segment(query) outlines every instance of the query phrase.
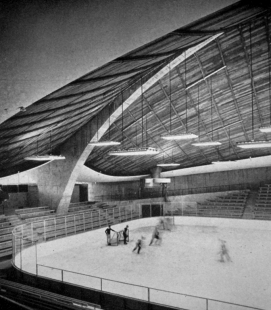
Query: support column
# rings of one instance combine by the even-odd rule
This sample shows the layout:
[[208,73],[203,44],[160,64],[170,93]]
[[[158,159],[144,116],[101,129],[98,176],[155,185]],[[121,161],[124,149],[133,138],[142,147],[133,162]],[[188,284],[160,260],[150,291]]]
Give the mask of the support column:
[[[125,90],[116,98],[111,106],[112,111],[109,111],[109,106],[104,107],[95,118],[91,119],[88,123],[81,127],[76,134],[69,138],[67,142],[62,145],[61,152],[66,158],[65,160],[53,161],[30,172],[32,177],[31,181],[38,184],[40,205],[49,206],[60,214],[66,214],[68,210],[73,189],[81,169],[84,169],[84,164],[93,149],[93,146],[88,145],[89,141],[100,139],[105,133],[111,124],[132,104],[146,91],[159,80],[188,57],[195,54],[199,50],[220,36],[222,32],[207,39],[195,46],[188,49],[183,53],[174,59],[168,64],[155,73],[151,71],[148,75],[144,76],[143,83],[139,80],[133,84],[129,90]],[[153,171],[155,176],[160,174],[159,170]]]

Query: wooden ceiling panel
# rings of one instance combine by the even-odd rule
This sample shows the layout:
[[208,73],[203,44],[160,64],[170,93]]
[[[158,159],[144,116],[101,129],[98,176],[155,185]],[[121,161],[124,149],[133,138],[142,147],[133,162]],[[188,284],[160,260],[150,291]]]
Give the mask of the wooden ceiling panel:
[[[15,165],[18,170],[24,157],[31,154],[48,152],[49,149],[61,151],[61,145],[109,104],[113,107],[115,102],[120,103],[124,94],[126,100],[139,86],[143,79],[150,78],[164,67],[170,68],[170,73],[163,76],[129,106],[124,112],[110,127],[103,139],[112,138],[123,143],[120,148],[141,147],[151,146],[159,149],[159,154],[150,157],[146,156],[117,157],[108,155],[109,150],[118,149],[114,147],[94,148],[87,161],[86,165],[98,171],[113,175],[146,174],[159,162],[173,160],[179,163],[181,168],[190,167],[208,164],[213,160],[225,160],[270,155],[270,149],[246,150],[237,147],[235,143],[252,139],[261,140],[269,138],[258,130],[259,126],[270,124],[270,94],[268,41],[271,31],[271,12],[262,7],[251,6],[241,2],[162,37],[103,66],[67,85],[29,106],[25,112],[20,112],[0,125],[1,153],[0,160],[6,163],[1,165],[0,176],[10,173]],[[175,67],[170,67],[169,63],[193,46],[205,40],[221,29],[225,32],[216,39]],[[160,136],[169,132],[175,133],[186,132],[186,130],[201,136],[191,141],[165,141]],[[222,146],[202,149],[192,145],[193,141],[209,141],[215,138],[221,142]]]

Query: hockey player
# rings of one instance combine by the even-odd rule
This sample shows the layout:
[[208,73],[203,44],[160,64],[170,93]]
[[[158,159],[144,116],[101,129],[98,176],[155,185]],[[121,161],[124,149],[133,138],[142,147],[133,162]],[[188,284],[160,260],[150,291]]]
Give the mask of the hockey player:
[[164,218],[161,217],[159,220],[159,223],[163,228],[165,231],[165,223]]
[[137,249],[138,249],[137,254],[139,254],[142,246],[142,239],[138,239],[136,243],[136,245],[132,252],[133,252]]
[[109,226],[108,224],[108,227],[105,231],[107,238],[107,244],[110,245],[111,245],[111,231],[115,231],[114,232],[116,231],[112,229],[110,224]]
[[219,253],[220,255],[220,262],[225,262],[224,257],[225,257],[228,262],[231,262],[232,261],[229,255],[228,250],[226,246],[226,241],[224,240],[220,240],[221,242],[221,248]]
[[152,238],[150,242],[149,246],[152,244],[154,239],[156,239],[155,244],[159,241],[161,245],[161,237],[159,233],[158,228],[156,225],[155,227],[152,234]]
[[129,235],[129,229],[128,228],[129,226],[128,225],[124,228],[123,232],[124,242],[124,244],[127,244],[127,239]]

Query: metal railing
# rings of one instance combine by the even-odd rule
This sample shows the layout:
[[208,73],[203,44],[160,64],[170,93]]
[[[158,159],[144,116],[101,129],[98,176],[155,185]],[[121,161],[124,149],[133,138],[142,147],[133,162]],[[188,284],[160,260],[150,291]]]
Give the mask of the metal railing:
[[[259,310],[263,309],[202,297],[185,294],[132,284],[70,271],[40,264],[38,262],[38,250],[41,243],[50,240],[80,233],[86,231],[106,226],[108,223],[115,224],[141,218],[141,205],[132,205],[124,207],[118,207],[85,212],[52,218],[41,221],[24,224],[16,227],[13,231],[13,255],[12,262],[15,267],[39,276],[49,278],[60,281],[115,294],[175,308],[199,310],[211,310],[215,309],[224,310],[232,309],[241,310],[246,310],[250,309]],[[163,203],[164,207],[160,215],[167,214],[174,216],[176,209],[182,210],[182,214],[178,215],[188,216],[185,211],[187,206],[181,203]],[[189,207],[197,211],[197,203],[193,202]]]
[[[24,249],[28,248],[38,243],[45,242],[51,240],[76,234],[106,226],[109,224],[116,224],[140,218],[140,205],[127,205],[127,206],[104,209],[96,209],[92,211],[79,211],[74,214],[63,216],[59,216],[51,217],[47,219],[23,224],[14,228],[12,232],[12,239],[13,243],[12,250],[12,263],[18,267],[18,261],[20,269],[22,269],[24,255],[22,254]],[[15,262],[15,258],[17,258],[17,262]]]
[[203,297],[175,292],[123,282],[99,277],[71,271],[44,265],[36,263],[36,275],[42,277],[51,278],[64,283],[69,283],[105,292],[140,300],[155,304],[169,306],[173,308],[183,309],[204,310],[218,309],[221,310],[231,309],[240,310],[247,310],[251,309],[256,310],[264,310],[264,309],[247,306],[235,303],[227,302],[210,298]]
[[[221,185],[217,186],[208,186],[184,189],[181,189],[167,190],[167,196],[186,195],[194,194],[207,193],[222,192],[226,191],[245,190],[250,190],[253,188],[255,188],[256,184],[255,185],[248,183],[242,183],[240,184]],[[258,182],[257,185],[259,185]]]

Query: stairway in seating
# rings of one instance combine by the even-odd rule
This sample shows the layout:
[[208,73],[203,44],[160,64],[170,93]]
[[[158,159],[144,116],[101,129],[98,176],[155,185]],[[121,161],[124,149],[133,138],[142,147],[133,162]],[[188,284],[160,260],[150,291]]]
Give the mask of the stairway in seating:
[[256,201],[257,201],[258,191],[255,191],[251,190],[247,198],[246,205],[245,209],[244,210],[242,218],[245,219],[254,219],[254,209]]

